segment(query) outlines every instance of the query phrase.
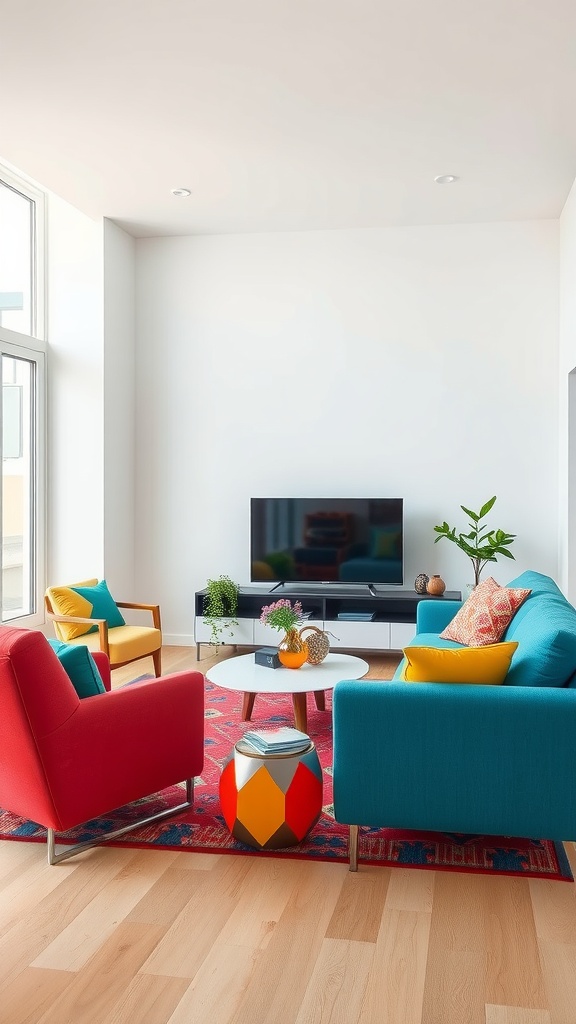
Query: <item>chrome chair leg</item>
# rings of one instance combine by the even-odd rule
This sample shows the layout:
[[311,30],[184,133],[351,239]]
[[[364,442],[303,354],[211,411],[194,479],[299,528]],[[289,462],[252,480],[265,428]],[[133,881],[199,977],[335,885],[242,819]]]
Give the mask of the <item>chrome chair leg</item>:
[[60,863],[88,849],[99,846],[108,841],[113,840],[137,828],[168,818],[191,808],[193,804],[194,786],[194,779],[186,779],[186,801],[174,807],[162,811],[105,834],[97,839],[87,841],[73,845],[60,853],[56,853],[55,846],[55,831],[50,827],[47,831],[47,847],[48,865],[54,865]]

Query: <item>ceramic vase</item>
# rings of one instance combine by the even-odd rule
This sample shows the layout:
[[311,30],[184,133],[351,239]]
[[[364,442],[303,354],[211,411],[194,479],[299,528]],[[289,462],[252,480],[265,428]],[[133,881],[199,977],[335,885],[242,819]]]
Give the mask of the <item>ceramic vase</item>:
[[298,629],[294,627],[288,630],[285,636],[278,647],[278,656],[281,663],[284,667],[295,669],[300,668],[306,661],[308,657],[308,647],[306,642],[301,639]]
[[430,579],[427,585],[427,593],[433,596],[442,596],[447,586],[439,574],[434,574]]

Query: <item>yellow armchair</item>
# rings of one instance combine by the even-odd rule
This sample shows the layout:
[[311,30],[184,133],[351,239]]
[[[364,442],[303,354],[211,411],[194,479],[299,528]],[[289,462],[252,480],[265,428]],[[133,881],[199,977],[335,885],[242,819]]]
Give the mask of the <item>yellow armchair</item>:
[[[161,655],[162,639],[160,609],[158,605],[113,600],[104,581],[93,579],[79,583],[47,588],[45,595],[46,618],[53,622],[56,637],[66,643],[86,645],[91,651],[101,650],[108,656],[111,668],[117,668],[145,657],[152,657],[156,677],[161,676]],[[127,625],[119,609],[131,609],[149,611],[152,617],[152,626]]]

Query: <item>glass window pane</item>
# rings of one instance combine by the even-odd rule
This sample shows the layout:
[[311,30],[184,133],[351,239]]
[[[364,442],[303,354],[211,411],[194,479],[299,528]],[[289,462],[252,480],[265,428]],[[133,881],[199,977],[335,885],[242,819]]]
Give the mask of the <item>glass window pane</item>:
[[33,507],[35,454],[33,424],[35,365],[33,361],[2,355],[2,622],[34,612],[34,511]]
[[33,250],[32,246],[34,219],[34,201],[0,181],[0,326],[29,335],[33,335],[33,272]]

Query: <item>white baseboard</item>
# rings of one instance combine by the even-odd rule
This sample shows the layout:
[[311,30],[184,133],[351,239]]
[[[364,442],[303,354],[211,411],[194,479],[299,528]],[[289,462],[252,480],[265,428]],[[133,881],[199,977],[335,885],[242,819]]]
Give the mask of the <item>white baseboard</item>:
[[195,646],[195,640],[193,634],[169,634],[163,633],[162,642],[163,640],[163,645],[170,646]]

